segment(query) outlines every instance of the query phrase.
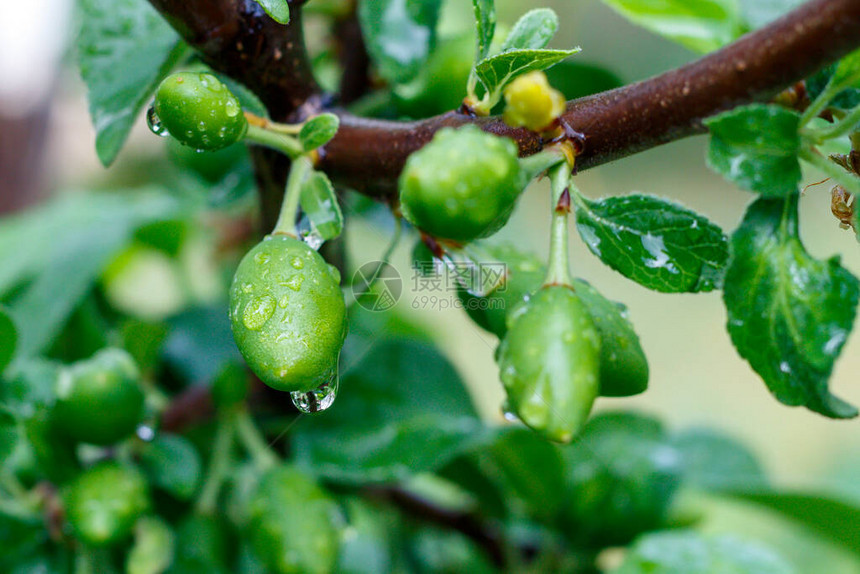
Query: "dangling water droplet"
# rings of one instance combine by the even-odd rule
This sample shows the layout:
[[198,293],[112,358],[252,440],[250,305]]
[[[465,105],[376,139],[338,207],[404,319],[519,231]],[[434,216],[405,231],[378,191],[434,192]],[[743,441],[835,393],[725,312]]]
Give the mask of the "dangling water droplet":
[[147,124],[151,132],[161,137],[166,137],[170,135],[155,111],[154,106],[150,106],[146,113],[146,118]]
[[305,392],[299,391],[291,392],[291,399],[295,407],[304,414],[312,414],[319,413],[326,410],[332,406],[337,394],[339,383],[339,376],[337,370],[330,378],[317,388],[313,390]]
[[505,400],[502,405],[502,414],[504,419],[508,422],[519,422],[519,418],[513,411],[510,405],[509,401]]
[[271,295],[266,294],[262,296],[252,299],[244,309],[243,318],[243,323],[247,329],[254,331],[261,329],[274,313],[277,303]]

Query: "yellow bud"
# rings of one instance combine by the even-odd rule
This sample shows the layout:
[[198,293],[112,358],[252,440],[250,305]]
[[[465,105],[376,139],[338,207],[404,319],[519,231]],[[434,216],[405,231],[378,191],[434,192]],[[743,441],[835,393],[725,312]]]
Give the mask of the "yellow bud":
[[545,74],[539,71],[535,71],[519,76],[504,90],[504,97],[506,104],[503,117],[506,123],[514,127],[525,127],[533,131],[541,131],[549,127],[553,121],[561,115],[565,108],[565,100],[562,94],[550,86]]

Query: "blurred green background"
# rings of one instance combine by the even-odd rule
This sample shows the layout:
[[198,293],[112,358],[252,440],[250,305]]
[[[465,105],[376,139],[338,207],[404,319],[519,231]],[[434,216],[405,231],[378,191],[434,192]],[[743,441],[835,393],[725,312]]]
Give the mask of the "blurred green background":
[[[573,233],[571,248],[574,273],[598,287],[607,297],[626,303],[651,365],[651,388],[641,397],[598,400],[598,409],[640,409],[656,415],[672,427],[706,426],[724,429],[752,448],[779,485],[860,496],[860,428],[857,421],[833,421],[803,409],[781,406],[733,348],[725,329],[726,314],[718,293],[673,296],[645,290],[601,264]],[[62,60],[45,119],[44,156],[36,187],[43,197],[59,189],[87,188],[109,182],[135,185],[165,158],[167,143],[149,133],[142,118],[115,166],[106,173],[97,161],[84,90],[70,58]],[[731,186],[704,166],[705,137],[697,137],[668,145],[582,173],[578,186],[590,197],[643,192],[669,197],[706,215],[729,232],[736,226],[752,196]],[[693,60],[697,55],[628,23],[596,0],[543,2],[558,11],[562,24],[553,46],[579,45],[584,49],[575,59],[605,66],[630,83]],[[404,279],[404,293],[394,310],[428,326],[437,342],[465,377],[485,419],[502,423],[500,407],[504,395],[492,355],[499,341],[472,324],[460,309],[413,309],[427,293],[413,290],[410,255],[414,236],[409,234],[396,250],[393,263]],[[829,183],[808,188],[801,202],[801,233],[810,253],[821,259],[840,254],[847,269],[860,274],[860,252],[851,232],[840,229],[830,210]],[[810,552],[818,561],[829,556],[834,560],[818,572],[860,572],[860,568],[827,545],[812,545],[789,527],[777,527],[764,511],[742,515],[724,504],[713,519],[713,530],[738,530],[775,541],[801,563]],[[544,256],[548,253],[548,185],[540,182],[528,190],[501,237]],[[381,257],[393,231],[393,219],[381,212],[368,219],[352,218],[347,235],[351,269]],[[849,339],[830,382],[835,394],[854,404],[860,403],[860,338],[855,334]],[[214,239],[204,228],[199,234],[198,256],[192,257],[200,284],[195,296],[213,301],[224,295],[224,284],[219,274],[210,268]],[[470,25],[470,2],[458,0],[446,4],[442,27],[452,31]],[[170,277],[151,279],[137,289],[151,298],[153,286],[161,286],[160,300],[169,311],[174,283]],[[510,24],[532,4],[499,0],[499,22]],[[10,183],[0,172],[0,195],[8,192]],[[806,184],[824,179],[818,173],[806,173]],[[452,307],[457,297],[451,292],[440,294]]]
[[[627,304],[652,368],[651,388],[642,397],[599,400],[598,408],[641,408],[659,415],[673,425],[712,425],[731,430],[759,453],[768,468],[789,485],[860,489],[855,481],[841,476],[836,469],[854,457],[860,470],[860,438],[857,421],[835,421],[778,404],[733,348],[724,327],[726,317],[719,293],[676,295],[655,293],[630,282],[600,263],[573,233],[571,244],[573,270],[611,298]],[[590,197],[643,192],[671,198],[701,212],[730,232],[737,224],[752,195],[736,189],[705,167],[705,137],[694,137],[581,173],[579,187]],[[106,179],[140,184],[141,168],[165,154],[166,142],[149,134],[142,117],[116,164],[107,173],[98,162],[94,149],[94,134],[86,108],[85,91],[71,62],[65,61],[52,104],[42,187],[48,189],[86,188]],[[557,0],[543,3],[559,12],[562,24],[553,46],[581,45],[578,61],[601,64],[631,83],[695,59],[696,54],[634,26],[596,0],[565,2]],[[412,281],[410,262],[412,239],[403,240],[392,261],[404,277],[404,295],[395,309],[433,327],[442,346],[467,379],[486,417],[501,419],[499,407],[503,394],[492,355],[498,340],[471,324],[459,309],[414,311]],[[829,210],[829,183],[808,188],[802,201],[801,234],[811,254],[822,259],[840,253],[845,266],[855,274],[860,272],[860,253],[850,231],[841,230]],[[544,256],[548,249],[548,188],[540,181],[527,191],[509,224],[499,236]],[[381,257],[394,224],[380,216],[369,221],[354,220],[349,230],[349,251],[354,268]],[[860,341],[855,333],[849,340],[832,378],[833,392],[851,402],[860,402],[860,388],[855,384],[860,367]],[[447,2],[443,16],[443,29],[461,29],[470,24],[468,2]],[[510,25],[531,3],[499,0],[499,23]],[[818,173],[806,173],[806,184],[824,179]]]

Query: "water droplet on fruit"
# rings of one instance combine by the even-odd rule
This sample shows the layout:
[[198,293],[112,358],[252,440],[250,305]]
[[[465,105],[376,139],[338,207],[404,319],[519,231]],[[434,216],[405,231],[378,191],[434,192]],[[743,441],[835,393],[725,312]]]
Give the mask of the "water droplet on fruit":
[[240,112],[240,108],[236,101],[232,99],[228,99],[225,103],[224,108],[225,114],[229,117],[233,117],[237,116]]
[[270,261],[270,254],[263,252],[258,252],[254,257],[255,262],[258,264],[263,265]]
[[157,115],[153,106],[150,106],[147,111],[146,116],[147,125],[152,133],[161,137],[167,137],[169,134],[166,128]]
[[332,406],[337,394],[339,382],[339,376],[336,370],[330,378],[314,390],[305,392],[299,391],[291,392],[291,399],[295,407],[304,414],[313,414],[323,412]]
[[248,330],[256,331],[263,327],[273,314],[276,306],[276,300],[270,295],[263,295],[252,299],[245,308],[243,315],[243,323]]
[[304,280],[304,276],[300,275],[301,274],[296,274],[286,281],[285,285],[292,290],[297,292],[299,291]]
[[291,266],[296,269],[301,269],[304,267],[304,263],[301,257],[297,256],[294,256],[291,260]]

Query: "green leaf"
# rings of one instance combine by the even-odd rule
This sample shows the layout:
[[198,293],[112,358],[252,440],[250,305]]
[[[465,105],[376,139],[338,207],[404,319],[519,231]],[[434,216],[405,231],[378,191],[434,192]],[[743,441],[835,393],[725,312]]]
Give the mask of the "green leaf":
[[31,416],[37,406],[52,405],[55,399],[55,387],[59,373],[59,365],[45,359],[37,358],[17,362],[11,367],[0,388],[0,402],[3,406],[22,418],[27,418]]
[[0,306],[0,375],[2,375],[6,367],[11,363],[15,353],[18,336],[16,327],[8,312],[4,307]]
[[312,468],[316,473],[333,480],[349,482],[385,482],[436,469],[467,448],[487,437],[462,381],[448,361],[431,346],[406,339],[388,339],[373,346],[363,358],[343,375],[337,400],[323,417],[303,417],[292,440],[298,463]]
[[343,537],[337,570],[340,574],[378,574],[384,572],[392,572],[392,537],[387,524],[392,521],[391,510],[386,511],[383,507],[372,505],[359,498],[349,498],[343,502],[344,511],[348,519],[349,529],[355,535]]
[[267,572],[321,574],[333,572],[339,550],[340,534],[335,522],[338,518],[336,505],[327,492],[318,486],[315,480],[292,466],[279,466],[265,472],[250,500],[247,536],[257,556],[267,568]]
[[828,540],[839,544],[860,558],[860,509],[856,505],[829,495],[797,492],[778,492],[763,490],[738,489],[730,494],[739,498],[764,506],[798,522]]
[[561,508],[564,514],[564,531],[577,547],[600,548],[627,544],[641,533],[661,527],[666,519],[668,509],[681,482],[683,469],[680,453],[669,443],[659,421],[640,414],[619,412],[598,414],[587,425],[578,441],[560,449],[567,467],[568,485]]
[[335,191],[329,179],[324,173],[314,171],[303,185],[301,190],[300,201],[302,211],[309,219],[313,227],[323,240],[330,240],[340,235],[344,224],[344,220]]
[[89,107],[96,133],[96,150],[100,160],[106,167],[113,162],[129,134],[137,114],[151,96],[158,84],[186,51],[186,47],[176,33],[146,0],[80,0],[82,25],[77,46],[81,74],[89,93]]
[[795,574],[795,569],[785,559],[766,546],[729,536],[705,536],[693,531],[680,531],[651,533],[637,541],[627,554],[622,565],[610,572],[612,574]]
[[743,17],[749,28],[756,29],[764,26],[803,4],[806,0],[748,0],[740,2],[740,6]]
[[333,138],[337,131],[339,126],[339,117],[331,113],[324,113],[316,116],[305,123],[300,131],[299,139],[303,147],[307,152],[318,148],[326,144]]
[[833,418],[849,418],[857,415],[856,408],[829,393],[828,380],[835,362],[852,328],[860,291],[857,279],[841,267],[837,258],[821,261],[812,258],[805,250],[798,237],[797,222],[798,196],[783,199],[760,198],[750,206],[741,225],[732,238],[733,257],[725,277],[724,300],[728,313],[728,331],[739,353],[763,379],[778,400],[789,406],[803,405],[814,411]]
[[23,421],[26,440],[30,446],[40,473],[52,481],[59,484],[64,483],[80,473],[80,464],[75,453],[75,445],[59,434],[53,426],[50,409],[44,405],[37,405],[26,414],[27,418]]
[[130,318],[120,328],[124,348],[129,352],[140,369],[145,372],[156,368],[162,346],[168,333],[167,326],[162,323],[152,323]]
[[[24,358],[40,352],[52,341],[67,319],[91,288],[112,257],[128,244],[136,230],[146,223],[175,217],[180,209],[179,203],[159,189],[147,189],[133,192],[101,193],[70,193],[24,216],[0,219],[0,228],[9,220],[12,228],[18,228],[17,223],[24,223],[22,235],[12,237],[0,236],[0,256],[10,263],[7,276],[0,270],[0,290],[29,282],[9,304],[9,311],[18,328],[18,358]],[[29,257],[21,257],[19,250]]]
[[513,50],[495,55],[479,62],[476,67],[476,74],[489,94],[491,102],[497,100],[498,96],[507,85],[517,77],[528,72],[544,70],[572,55],[579,52],[580,48],[568,50],[531,49]]
[[3,466],[16,449],[20,434],[17,421],[10,411],[0,406],[0,471],[3,471]]
[[795,192],[802,176],[798,156],[800,147],[799,124],[799,114],[775,105],[755,104],[737,108],[704,121],[711,133],[708,161],[709,166],[730,181],[745,189],[771,197],[786,196]]
[[233,337],[228,316],[221,305],[212,306],[190,309],[170,319],[170,333],[164,345],[163,354],[166,361],[188,382],[209,381],[218,373],[225,363],[243,360]]
[[713,51],[731,42],[744,31],[736,0],[666,0],[658,2],[651,0],[602,0],[609,6],[634,23],[660,35],[679,43],[694,51],[702,53]]
[[[10,516],[0,512],[0,571],[10,572],[21,563],[43,553],[44,543],[48,541],[48,532],[41,517],[37,515],[27,518]],[[39,572],[30,569],[29,572]]]
[[719,288],[728,256],[728,242],[721,229],[704,217],[686,208],[653,196],[633,195],[590,201],[575,192],[574,197],[577,229],[590,250],[606,264],[628,278],[648,288],[664,292],[703,292]]
[[437,23],[442,0],[360,0],[358,10],[359,19],[368,50],[382,77],[392,83],[405,83],[417,75],[426,61],[435,43]]
[[[175,542],[175,555],[173,565],[169,573],[174,574],[229,574],[226,566],[228,559],[228,555],[233,549],[226,523],[226,518],[221,515],[210,515],[194,513],[183,518],[176,527]],[[259,473],[255,473],[255,478],[259,478]]]
[[502,45],[501,52],[520,49],[541,49],[546,47],[556,33],[559,24],[558,17],[553,10],[546,8],[537,8],[529,11],[518,20]]
[[[828,86],[836,70],[838,63],[824,68],[807,79],[805,83],[810,101],[814,101]],[[841,91],[832,98],[827,107],[844,110],[848,110],[860,104],[860,89],[849,87]]]
[[764,471],[754,455],[742,444],[723,434],[708,429],[690,429],[672,436],[671,443],[682,455],[685,483],[712,490],[723,490],[734,487],[746,487],[763,486],[766,482]]
[[178,435],[161,433],[151,442],[147,444],[140,453],[140,460],[141,468],[151,483],[161,488],[180,500],[187,501],[195,494],[201,479],[201,463],[199,454],[193,445],[186,439]]
[[476,64],[482,61],[488,56],[495,33],[496,19],[494,0],[472,0],[476,22],[477,40],[476,58],[475,59]]
[[499,570],[490,563],[486,551],[479,546],[475,540],[454,529],[424,525],[419,526],[408,548],[416,563],[422,565],[421,572],[434,573],[441,573],[497,574]]
[[528,513],[543,522],[553,519],[560,509],[561,505],[547,504],[547,500],[555,500],[566,488],[566,470],[558,447],[530,430],[519,428],[503,429],[489,448],[474,453],[480,462],[480,466],[486,473],[491,466],[495,475],[500,476],[507,487],[528,508]]
[[856,88],[860,86],[860,56],[860,49],[859,49],[842,58],[838,63],[830,83],[837,89],[842,89],[852,87]]
[[126,569],[126,574],[160,574],[168,568],[173,560],[174,544],[174,536],[168,525],[158,517],[146,516],[137,521],[135,526],[134,543],[128,554]]
[[289,5],[287,0],[255,0],[272,19],[281,24],[289,24],[290,20],[290,12]]

